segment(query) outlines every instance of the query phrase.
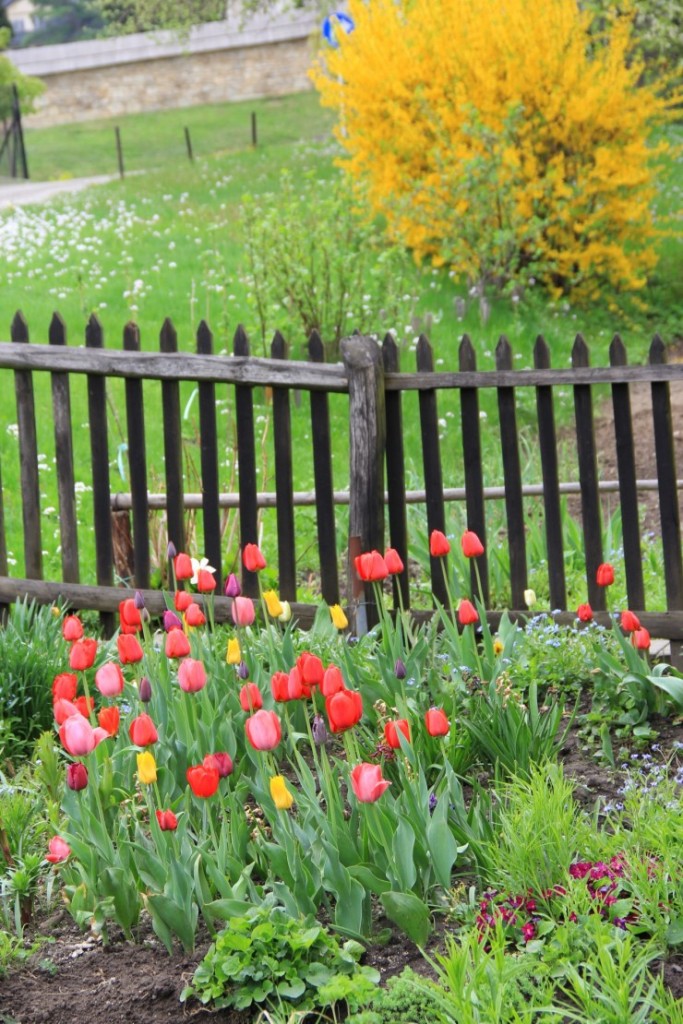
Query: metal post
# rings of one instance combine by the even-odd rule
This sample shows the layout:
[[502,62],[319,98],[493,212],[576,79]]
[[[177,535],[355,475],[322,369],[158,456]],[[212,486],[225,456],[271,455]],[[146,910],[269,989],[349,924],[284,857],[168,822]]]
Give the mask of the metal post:
[[115,127],[115,132],[117,151],[118,162],[120,178],[123,179],[125,175],[120,130],[118,126]]
[[184,131],[186,146],[188,157],[191,162],[193,161],[193,153],[191,140],[189,128],[185,125]]
[[251,138],[252,146],[255,147],[257,146],[257,117],[256,112],[251,112]]
[[17,147],[19,152],[23,171],[23,175],[25,179],[29,178],[27,159],[21,117],[21,112],[18,92],[16,84],[12,83],[13,105],[13,117],[16,134],[16,142],[15,153]]

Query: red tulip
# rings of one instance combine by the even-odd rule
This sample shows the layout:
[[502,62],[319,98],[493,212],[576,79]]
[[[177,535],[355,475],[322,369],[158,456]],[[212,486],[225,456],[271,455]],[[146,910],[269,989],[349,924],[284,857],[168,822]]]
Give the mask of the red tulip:
[[180,665],[178,671],[178,679],[180,687],[184,692],[193,693],[200,691],[206,684],[207,679],[204,664],[200,661],[187,657]]
[[247,738],[254,749],[262,751],[268,751],[274,749],[279,743],[281,739],[281,730],[280,721],[275,711],[260,710],[246,719],[245,726]]
[[220,777],[217,768],[213,767],[206,768],[203,764],[190,767],[187,769],[186,776],[187,780],[194,795],[200,798],[209,798],[215,793],[219,785]]
[[233,771],[233,761],[229,754],[225,752],[215,752],[205,756],[202,763],[207,768],[213,768],[217,770],[220,778],[228,777]]
[[112,737],[118,734],[120,722],[120,714],[118,706],[104,707],[98,712],[98,720],[99,726],[105,730]]
[[78,671],[82,671],[89,668],[93,665],[97,652],[97,641],[92,638],[87,638],[83,637],[73,643],[69,657],[69,664],[72,669]]
[[450,725],[448,719],[445,713],[442,709],[432,708],[425,713],[425,724],[428,734],[433,737],[448,735]]
[[399,732],[402,733],[409,744],[411,740],[410,731],[410,726],[407,719],[400,719],[387,722],[384,729],[385,741],[392,749],[400,749]]
[[459,623],[464,626],[473,624],[479,621],[479,616],[477,611],[473,604],[467,599],[463,599],[459,602],[457,615]]
[[53,701],[60,699],[71,701],[76,697],[78,681],[78,677],[73,673],[65,673],[67,672],[56,675],[52,684],[52,689]]
[[320,688],[324,697],[330,697],[336,693],[345,689],[345,683],[340,669],[336,666],[332,664],[325,671]]
[[174,565],[175,571],[175,576],[177,580],[182,580],[191,579],[194,574],[191,558],[186,553],[181,553],[176,556]]
[[388,548],[385,553],[384,558],[389,575],[394,575],[402,573],[404,570],[404,564],[398,552],[393,548]]
[[612,565],[608,563],[604,563],[600,565],[599,564],[596,575],[596,581],[599,586],[604,587],[611,586],[614,582],[614,570]]
[[381,768],[378,764],[362,763],[354,767],[351,773],[351,783],[354,794],[359,802],[369,803],[376,801],[391,784],[388,780],[383,779]]
[[200,569],[197,574],[197,588],[199,592],[204,593],[212,592],[216,587],[216,580],[213,573],[206,569]]
[[119,603],[120,632],[124,634],[135,633],[141,628],[141,617],[140,610],[136,604],[135,599],[130,598]]
[[273,674],[271,678],[271,689],[275,702],[285,702],[295,699],[299,699],[303,693],[300,678],[297,671],[295,679],[298,685],[290,687],[290,682],[293,674],[280,671]]
[[158,734],[155,726],[151,718],[146,713],[142,713],[130,722],[129,729],[129,733],[131,741],[134,745],[143,747],[157,742],[158,738]]
[[631,637],[634,647],[641,650],[648,650],[651,645],[651,637],[649,631],[643,627],[641,627],[633,632]]
[[124,678],[121,669],[117,663],[109,662],[99,668],[95,674],[95,685],[102,695],[106,697],[112,697],[117,696],[123,691],[124,685]]
[[253,572],[257,572],[266,567],[266,561],[257,544],[250,543],[245,545],[242,556],[244,565],[247,570]]
[[204,625],[206,623],[206,619],[200,606],[194,602],[191,602],[188,606],[185,612],[185,620],[187,624],[192,627],[196,627]]
[[72,615],[65,618],[62,625],[62,634],[65,640],[69,642],[73,642],[82,638],[84,632],[82,623],[78,616]]
[[86,766],[80,762],[76,762],[68,765],[67,770],[67,775],[66,780],[68,788],[74,791],[80,791],[87,787],[88,781],[88,772]]
[[390,574],[384,558],[378,551],[374,550],[373,551],[364,553],[355,558],[355,566],[358,577],[364,581],[376,582],[386,578]]
[[466,530],[462,536],[461,543],[463,554],[468,558],[475,558],[481,556],[484,552],[484,547],[476,533],[470,530]]
[[182,590],[176,590],[174,597],[174,606],[177,612],[184,612],[193,602],[192,596],[188,591]]
[[641,628],[640,622],[637,616],[631,610],[624,610],[621,614],[621,625],[624,630],[628,632],[634,632]]
[[167,830],[173,831],[177,829],[178,821],[176,815],[170,810],[157,810],[155,812],[159,826],[162,831]]
[[49,852],[44,859],[52,863],[60,863],[67,860],[71,853],[71,849],[65,841],[56,835],[50,840],[49,847]]
[[362,698],[360,693],[346,689],[337,692],[326,698],[326,708],[331,732],[336,733],[342,732],[356,725],[361,719],[363,712]]
[[136,663],[142,660],[143,656],[143,650],[136,636],[127,634],[119,634],[117,641],[117,646],[120,660],[122,664]]
[[577,616],[580,621],[585,622],[590,622],[593,618],[593,612],[591,607],[589,603],[585,603],[578,606],[577,611]]
[[190,644],[188,638],[181,629],[174,629],[167,634],[165,649],[166,656],[171,659],[182,658],[190,654]]
[[73,705],[81,716],[88,719],[92,710],[94,709],[94,697],[79,696],[74,699]]
[[260,691],[258,687],[255,683],[247,683],[240,689],[239,699],[242,710],[246,712],[251,712],[259,710],[263,705],[263,699]]
[[438,530],[433,530],[430,536],[430,555],[435,558],[440,557],[444,557],[448,555],[450,551],[450,544],[444,533]]
[[246,627],[252,624],[255,618],[255,612],[253,603],[249,598],[238,596],[232,600],[231,612],[234,624],[241,627]]
[[[300,673],[304,686],[304,696],[310,696],[310,688],[314,686],[320,686],[322,682],[324,674],[324,669],[321,659],[314,655],[304,651],[297,660],[296,666]],[[305,692],[308,687],[308,693]]]

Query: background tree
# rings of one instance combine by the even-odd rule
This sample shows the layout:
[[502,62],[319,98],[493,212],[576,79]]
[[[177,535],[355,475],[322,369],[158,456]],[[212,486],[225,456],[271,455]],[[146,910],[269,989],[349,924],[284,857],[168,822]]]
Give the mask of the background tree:
[[313,75],[325,103],[339,110],[338,138],[348,153],[347,168],[375,212],[384,215],[392,237],[409,245],[418,259],[428,256],[479,287],[541,280],[557,294],[573,290],[588,298],[604,287],[632,290],[643,286],[656,261],[652,209],[657,161],[663,157],[666,144],[651,145],[651,128],[671,114],[654,86],[642,84],[644,67],[632,58],[631,18],[615,18],[598,46],[592,33],[593,13],[580,11],[575,0],[507,0],[504,9],[493,0],[349,0],[356,30],[340,37],[338,49],[328,49]]
[[46,45],[96,37],[103,30],[104,22],[96,0],[35,0],[35,16],[38,27],[24,38],[23,45]]

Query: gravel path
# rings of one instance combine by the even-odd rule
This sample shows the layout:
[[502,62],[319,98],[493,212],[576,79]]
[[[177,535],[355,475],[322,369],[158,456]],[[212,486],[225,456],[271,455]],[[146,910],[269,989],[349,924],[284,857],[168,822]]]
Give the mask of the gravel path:
[[77,192],[90,186],[109,182],[116,179],[117,175],[101,175],[97,176],[42,182],[38,182],[19,180],[10,182],[0,183],[0,210],[12,207],[45,202],[60,194]]

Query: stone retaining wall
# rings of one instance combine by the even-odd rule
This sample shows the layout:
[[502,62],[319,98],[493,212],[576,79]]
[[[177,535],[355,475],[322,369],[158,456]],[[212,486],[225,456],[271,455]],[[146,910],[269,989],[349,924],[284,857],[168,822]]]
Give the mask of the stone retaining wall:
[[171,33],[156,33],[10,51],[6,53],[24,73],[39,76],[47,86],[35,113],[26,118],[27,125],[41,126],[103,118],[129,113],[281,95],[310,89],[307,73],[315,53],[315,39],[319,20],[316,15],[287,12],[271,16],[259,15],[243,23],[235,20],[196,26],[186,39]]

